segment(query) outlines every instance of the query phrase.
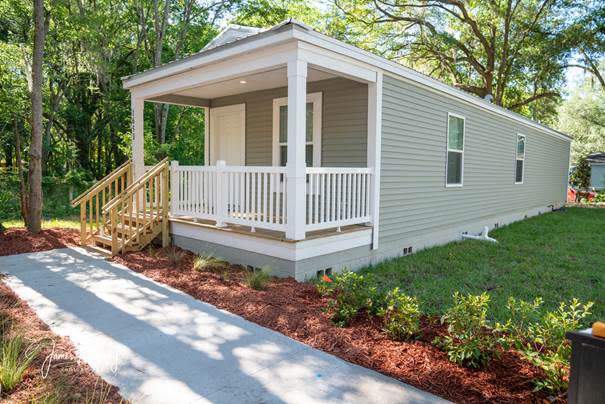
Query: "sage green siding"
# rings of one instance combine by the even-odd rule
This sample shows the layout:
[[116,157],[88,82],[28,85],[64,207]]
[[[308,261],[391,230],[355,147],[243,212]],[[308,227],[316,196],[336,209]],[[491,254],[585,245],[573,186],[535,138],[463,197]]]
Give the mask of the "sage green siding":
[[[380,247],[393,248],[402,240],[416,236],[508,214],[512,212],[553,204],[558,205],[564,202],[568,167],[570,142],[526,126],[505,117],[496,115],[464,102],[390,76],[385,76],[383,87],[381,187],[380,208]],[[447,112],[465,116],[465,125],[463,186],[458,188],[445,188]],[[515,157],[516,137],[518,133],[526,135],[525,179],[522,185],[515,185]]]
[[[342,78],[331,79],[308,83],[307,88],[308,93],[322,92],[322,166],[365,167],[367,159],[367,126],[368,94],[367,85]],[[211,100],[211,107],[216,107],[246,103],[246,165],[272,165],[272,117],[273,99],[287,96],[287,87],[246,93]]]

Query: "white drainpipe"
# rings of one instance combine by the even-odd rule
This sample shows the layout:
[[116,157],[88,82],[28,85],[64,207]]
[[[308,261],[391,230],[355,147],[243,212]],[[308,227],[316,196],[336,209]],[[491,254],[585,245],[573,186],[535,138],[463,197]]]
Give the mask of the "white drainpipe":
[[462,234],[462,238],[467,239],[471,239],[485,241],[489,241],[497,244],[497,240],[493,238],[488,236],[489,229],[486,225],[483,229],[482,233],[476,236],[477,235]]

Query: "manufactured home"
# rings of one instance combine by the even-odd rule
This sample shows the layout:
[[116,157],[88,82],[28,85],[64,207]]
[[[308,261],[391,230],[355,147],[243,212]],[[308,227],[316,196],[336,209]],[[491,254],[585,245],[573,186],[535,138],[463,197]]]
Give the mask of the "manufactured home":
[[[198,253],[212,254],[249,267],[271,266],[275,275],[306,279],[319,273],[358,268],[472,234],[561,207],[565,203],[571,140],[568,136],[388,60],[329,37],[293,20],[265,30],[232,26],[197,54],[123,79],[124,87],[131,92],[133,128],[132,159],[73,202],[81,207],[82,244],[102,246],[115,252],[140,248],[161,234],[164,241]],[[187,166],[165,160],[151,168],[144,166],[143,111],[145,103],[167,103],[202,108],[206,110],[204,166]]]

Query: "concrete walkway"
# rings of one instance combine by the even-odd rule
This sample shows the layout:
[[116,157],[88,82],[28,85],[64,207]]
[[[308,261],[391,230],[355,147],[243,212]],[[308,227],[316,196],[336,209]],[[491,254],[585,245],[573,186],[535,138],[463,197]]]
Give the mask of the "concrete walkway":
[[214,307],[83,250],[74,248],[0,257],[0,271],[9,275],[4,280],[57,334],[70,337],[79,352],[79,356],[107,381],[118,386],[123,397],[136,403],[310,403],[314,402],[383,403],[432,403],[443,401],[434,396],[367,369],[349,363]]

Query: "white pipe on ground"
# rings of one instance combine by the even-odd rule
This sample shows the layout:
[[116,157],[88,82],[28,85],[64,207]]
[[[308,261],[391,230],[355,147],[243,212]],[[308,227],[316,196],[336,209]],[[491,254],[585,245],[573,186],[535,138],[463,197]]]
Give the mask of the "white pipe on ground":
[[489,229],[486,225],[483,229],[482,233],[476,236],[477,235],[462,234],[463,239],[471,239],[483,241],[489,241],[497,244],[497,240],[493,238],[488,236]]

